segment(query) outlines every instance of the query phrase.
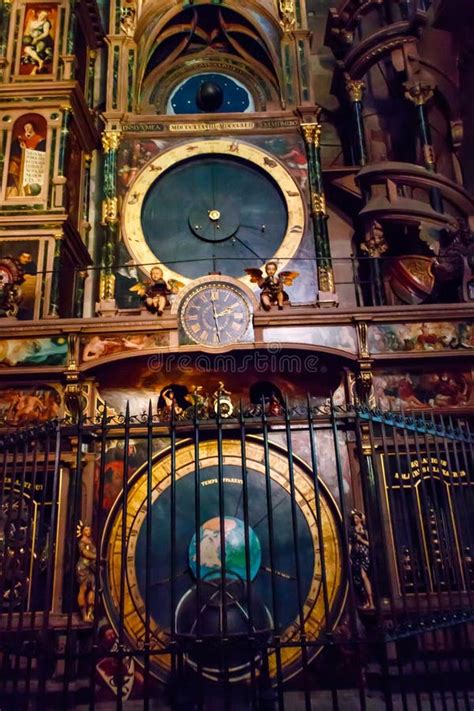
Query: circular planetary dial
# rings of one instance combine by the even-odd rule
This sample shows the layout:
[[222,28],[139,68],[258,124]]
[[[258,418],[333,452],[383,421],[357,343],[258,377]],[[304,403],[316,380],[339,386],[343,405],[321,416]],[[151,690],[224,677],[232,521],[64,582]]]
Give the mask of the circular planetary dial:
[[227,283],[216,280],[212,280],[207,283],[202,283],[191,289],[180,304],[179,313],[180,324],[189,342],[216,347],[242,341],[245,337],[250,327],[251,315],[247,300],[241,290]]
[[[287,450],[254,436],[247,436],[243,455],[241,439],[201,440],[198,445],[187,439],[155,456],[150,466],[146,462],[129,481],[125,501],[122,494],[117,500],[106,524],[101,552],[105,563],[103,581],[107,613],[116,631],[123,623],[126,645],[131,650],[143,648],[146,626],[145,600],[148,592],[150,621],[151,670],[165,682],[171,672],[173,639],[186,641],[185,663],[195,670],[199,666],[205,677],[219,681],[222,650],[216,641],[220,639],[222,615],[227,615],[229,635],[246,636],[251,618],[255,634],[268,642],[277,634],[281,648],[281,668],[285,680],[298,673],[303,662],[300,640],[313,641],[336,625],[344,598],[345,584],[341,543],[340,514],[326,486],[319,481],[319,515],[315,500],[314,477],[310,468],[294,455],[290,482]],[[228,681],[236,682],[251,676],[251,653],[231,644],[228,658]],[[268,658],[270,676],[275,680],[278,668],[274,651]],[[308,663],[323,648],[317,644],[307,646]],[[322,583],[321,549],[325,557],[325,591]],[[225,589],[226,606],[220,611],[221,589]],[[257,669],[262,661],[257,650],[253,662]],[[197,648],[190,644],[195,637],[202,640]],[[269,509],[272,513],[272,535],[269,523]],[[198,483],[199,509],[195,509]],[[151,489],[147,490],[147,480],[151,476]],[[147,553],[147,535],[152,539]],[[242,475],[245,455],[245,483]],[[300,573],[298,582],[296,550]]]
[[164,152],[148,163],[137,177],[124,200],[123,219],[124,240],[135,261],[147,269],[158,262],[163,268],[165,279],[172,278],[187,282],[212,272],[216,272],[249,281],[243,270],[248,267],[261,268],[269,258],[277,258],[281,269],[295,253],[304,234],[305,210],[299,189],[293,178],[277,159],[253,145],[238,141],[212,139],[183,144]]

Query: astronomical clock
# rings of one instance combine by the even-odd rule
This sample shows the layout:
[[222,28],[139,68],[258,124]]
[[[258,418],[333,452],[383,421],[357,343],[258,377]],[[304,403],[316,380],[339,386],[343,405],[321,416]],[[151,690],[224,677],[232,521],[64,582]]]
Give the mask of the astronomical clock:
[[147,267],[158,263],[162,265],[165,277],[187,282],[212,272],[247,280],[243,269],[250,267],[260,268],[269,258],[277,258],[281,269],[295,255],[304,232],[305,212],[302,195],[295,180],[279,160],[265,151],[245,141],[225,139],[211,139],[183,143],[164,152],[147,164],[139,174],[125,197],[122,222],[125,244],[136,262]]
[[[151,463],[151,487],[147,487],[148,465],[138,470],[110,513],[104,534],[102,554],[106,564],[103,577],[109,618],[117,629],[122,618],[127,641],[131,649],[141,649],[145,640],[148,608],[153,673],[165,681],[171,670],[171,656],[164,651],[173,639],[191,639],[197,634],[207,641],[217,640],[224,631],[236,640],[242,640],[250,632],[266,644],[277,635],[284,646],[281,651],[281,669],[286,680],[300,671],[302,661],[299,641],[304,633],[308,641],[316,640],[324,627],[336,625],[344,595],[340,518],[335,502],[325,485],[320,484],[319,513],[315,498],[314,476],[301,459],[294,458],[292,476],[288,476],[288,453],[279,446],[266,444],[259,436],[247,436],[244,448],[238,439],[206,440],[197,445],[192,441],[183,441],[174,449],[163,450]],[[210,643],[205,652],[191,651],[186,655],[186,663],[212,680],[220,680],[220,649],[216,656]],[[229,680],[236,682],[250,676],[249,652],[237,646],[229,654]],[[271,678],[276,678],[277,665],[274,652],[269,660]],[[325,581],[323,589],[320,551],[324,550]],[[126,566],[125,589],[121,589],[121,567]],[[316,655],[320,646],[308,647],[309,659]],[[252,663],[257,669],[261,662],[258,653]]]

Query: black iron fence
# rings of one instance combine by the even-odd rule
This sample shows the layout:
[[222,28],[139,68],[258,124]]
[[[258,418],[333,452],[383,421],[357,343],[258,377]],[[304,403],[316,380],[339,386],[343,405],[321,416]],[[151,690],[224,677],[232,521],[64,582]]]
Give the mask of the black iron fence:
[[99,421],[51,422],[41,427],[3,433],[0,463],[0,706],[26,708],[317,709],[472,709],[472,603],[474,594],[472,438],[467,421],[428,416],[412,417],[363,409],[348,411],[331,406],[288,409],[283,403],[269,402],[236,411],[222,392],[210,403],[197,402],[185,413],[171,403],[157,414],[104,416]]

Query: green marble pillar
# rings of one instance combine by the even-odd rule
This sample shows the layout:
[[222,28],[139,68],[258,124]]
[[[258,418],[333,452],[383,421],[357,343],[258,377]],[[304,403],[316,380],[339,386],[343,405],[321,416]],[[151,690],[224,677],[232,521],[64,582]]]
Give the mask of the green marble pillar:
[[116,254],[116,247],[118,239],[118,205],[116,180],[117,172],[117,155],[121,134],[119,129],[103,132],[102,141],[105,156],[104,171],[104,197],[102,205],[102,224],[105,229],[104,240],[101,257],[100,301],[112,301],[115,296],[115,276],[112,271]]
[[367,162],[368,158],[363,117],[362,97],[365,86],[364,81],[351,79],[350,75],[344,75],[345,87],[351,104],[352,124],[353,149],[354,163],[356,165],[365,166]]
[[320,149],[321,124],[317,121],[312,123],[304,123],[300,125],[305,144],[308,161],[308,171],[309,185],[317,270],[318,286],[319,290],[318,301],[335,302],[335,290],[334,277],[331,259],[329,236],[327,222],[328,218],[323,184]]

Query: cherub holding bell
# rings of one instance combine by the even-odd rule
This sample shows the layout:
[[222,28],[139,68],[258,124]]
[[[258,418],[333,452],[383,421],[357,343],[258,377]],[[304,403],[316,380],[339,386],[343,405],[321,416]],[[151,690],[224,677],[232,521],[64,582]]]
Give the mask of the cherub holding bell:
[[251,268],[244,269],[250,277],[251,283],[256,283],[261,290],[260,299],[262,307],[265,311],[270,311],[273,305],[277,305],[278,309],[282,310],[285,303],[289,301],[289,297],[284,290],[284,286],[291,286],[295,278],[299,277],[299,272],[291,271],[283,271],[278,273],[278,262],[271,260],[264,266],[265,274],[259,269]]

